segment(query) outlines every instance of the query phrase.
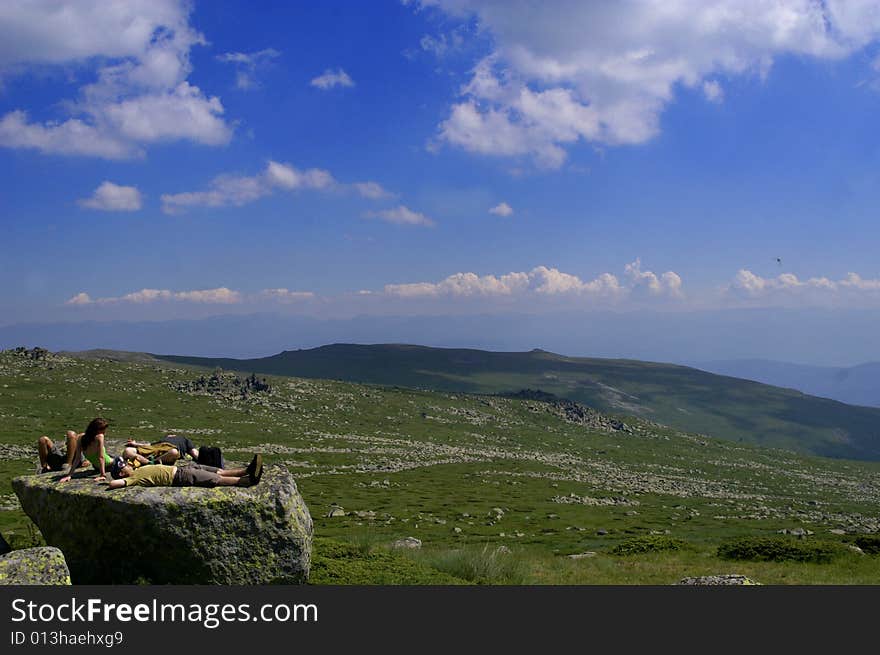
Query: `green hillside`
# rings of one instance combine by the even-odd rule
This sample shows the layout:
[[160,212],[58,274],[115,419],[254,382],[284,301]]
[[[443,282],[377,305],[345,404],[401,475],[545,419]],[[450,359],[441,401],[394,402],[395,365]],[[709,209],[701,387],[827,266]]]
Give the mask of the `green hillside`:
[[[625,416],[618,422],[586,412],[583,417],[558,412],[559,404],[484,395],[426,391],[310,379],[267,376],[268,390],[250,391],[240,376],[154,362],[78,359],[52,354],[36,360],[21,352],[0,351],[0,531],[16,548],[38,542],[40,537],[21,510],[9,485],[13,476],[34,471],[36,438],[44,433],[55,438],[99,415],[110,419],[109,441],[118,443],[127,436],[150,441],[169,433],[188,435],[198,445],[220,445],[229,461],[246,461],[254,451],[262,452],[268,464],[285,466],[292,472],[315,521],[314,583],[397,584],[510,583],[525,584],[671,584],[687,576],[740,573],[766,584],[871,584],[880,579],[880,559],[871,549],[880,527],[876,509],[880,500],[880,464],[818,458],[694,435]],[[392,542],[409,537],[421,540],[422,548],[410,552],[390,549]],[[726,559],[718,553],[747,553],[748,560]],[[327,516],[336,506],[343,508],[340,516]],[[863,544],[862,554],[849,547]]]
[[[172,432],[189,436],[198,444],[220,445],[230,461],[261,451],[268,463],[285,466],[293,473],[314,518],[316,531],[315,582],[371,584],[482,582],[519,583],[668,584],[686,576],[738,572],[766,583],[869,583],[880,579],[880,558],[848,548],[880,531],[877,515],[879,464],[814,458],[689,434],[625,416],[622,423],[587,413],[585,421],[572,420],[553,403],[453,392],[436,392],[269,375],[267,391],[247,392],[238,375],[141,360],[79,359],[54,354],[35,360],[23,352],[0,352],[0,488],[0,531],[17,547],[40,540],[8,487],[13,476],[33,470],[36,438],[43,433],[55,437],[101,414],[111,421],[110,441],[130,436],[147,441]],[[809,561],[727,561],[718,554],[741,538],[775,540]],[[420,538],[424,547],[406,555],[389,549],[389,543],[407,537]],[[336,505],[345,509],[342,516],[327,516]]]
[[491,352],[465,349],[445,349],[406,345],[359,345],[337,344],[308,350],[286,351],[270,357],[238,360],[171,356],[156,356],[165,361],[257,373],[391,385],[415,388],[476,393],[497,393],[527,388],[540,389],[608,412],[638,416],[684,430],[728,439],[822,456],[872,460],[880,460],[880,409],[853,406],[755,382],[713,374],[684,366],[629,360],[567,357],[539,350],[520,353]]

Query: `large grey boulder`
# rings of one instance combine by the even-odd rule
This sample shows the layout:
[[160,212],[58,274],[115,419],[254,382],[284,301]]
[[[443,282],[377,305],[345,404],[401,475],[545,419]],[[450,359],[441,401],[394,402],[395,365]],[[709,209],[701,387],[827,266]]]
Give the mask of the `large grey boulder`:
[[63,554],[58,548],[50,547],[37,547],[15,550],[0,557],[0,585],[71,585],[70,574]]
[[292,476],[284,467],[266,466],[260,484],[250,487],[163,487],[155,488],[137,487],[112,490],[89,475],[59,484],[60,475],[24,475],[11,482],[25,512],[39,528],[47,544],[60,548],[65,554],[74,584],[122,584],[131,583],[253,585],[302,583],[307,580],[310,566],[313,527],[311,517]]

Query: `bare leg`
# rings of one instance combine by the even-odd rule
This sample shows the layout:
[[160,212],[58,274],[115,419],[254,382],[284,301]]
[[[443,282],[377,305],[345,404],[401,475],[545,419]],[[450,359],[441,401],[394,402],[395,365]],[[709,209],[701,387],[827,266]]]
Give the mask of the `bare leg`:
[[134,459],[141,464],[149,464],[149,459],[139,454],[135,446],[126,446],[123,451],[123,458],[127,460]]
[[219,487],[220,486],[234,486],[238,485],[240,480],[242,479],[241,476],[221,476],[217,483]]
[[[78,437],[77,433],[69,429],[66,434],[66,452],[68,456],[76,450]],[[79,463],[82,466],[88,466],[88,461],[83,457]],[[77,462],[74,462],[72,466],[76,466]]]
[[162,455],[160,459],[161,463],[168,465],[174,464],[179,457],[179,451],[175,448]]
[[247,468],[238,468],[236,469],[231,469],[227,470],[223,469],[218,469],[217,472],[218,475],[226,477],[241,477],[247,474]]
[[54,444],[49,437],[44,435],[38,439],[38,450],[41,469],[45,471],[48,467],[48,461],[47,457]]

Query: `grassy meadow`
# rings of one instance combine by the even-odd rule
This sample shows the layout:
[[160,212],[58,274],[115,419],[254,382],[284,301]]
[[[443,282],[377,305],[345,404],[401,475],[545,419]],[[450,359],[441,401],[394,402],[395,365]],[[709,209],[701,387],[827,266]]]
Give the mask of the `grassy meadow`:
[[[41,536],[20,509],[9,482],[14,476],[35,471],[37,438],[44,434],[62,441],[65,429],[82,430],[95,415],[110,419],[109,439],[156,440],[169,433],[187,435],[198,445],[220,445],[228,460],[248,461],[252,452],[262,452],[267,463],[290,469],[315,521],[312,584],[672,584],[687,576],[739,573],[765,584],[873,584],[880,581],[880,556],[855,544],[880,532],[880,463],[812,457],[679,431],[643,419],[620,415],[629,430],[598,430],[564,420],[542,402],[446,391],[429,391],[316,379],[267,376],[270,391],[239,394],[235,374],[149,360],[115,361],[52,355],[40,360],[13,351],[0,352],[0,531],[15,548],[40,543]],[[719,546],[743,539],[767,539],[783,549],[770,562],[752,552],[748,559],[719,558]],[[421,549],[393,548],[393,542],[410,536],[420,540]]]

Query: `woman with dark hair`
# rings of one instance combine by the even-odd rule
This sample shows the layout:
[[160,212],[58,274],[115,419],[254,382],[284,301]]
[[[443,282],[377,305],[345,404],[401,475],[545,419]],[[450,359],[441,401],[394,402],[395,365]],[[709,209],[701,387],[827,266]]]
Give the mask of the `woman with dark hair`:
[[[106,452],[104,444],[105,432],[109,423],[104,419],[99,417],[92,420],[87,427],[83,435],[79,438],[73,460],[77,462],[79,457],[84,457],[99,473],[95,481],[103,481],[107,479],[106,474],[113,460]],[[58,481],[65,482],[72,478],[69,473]]]

